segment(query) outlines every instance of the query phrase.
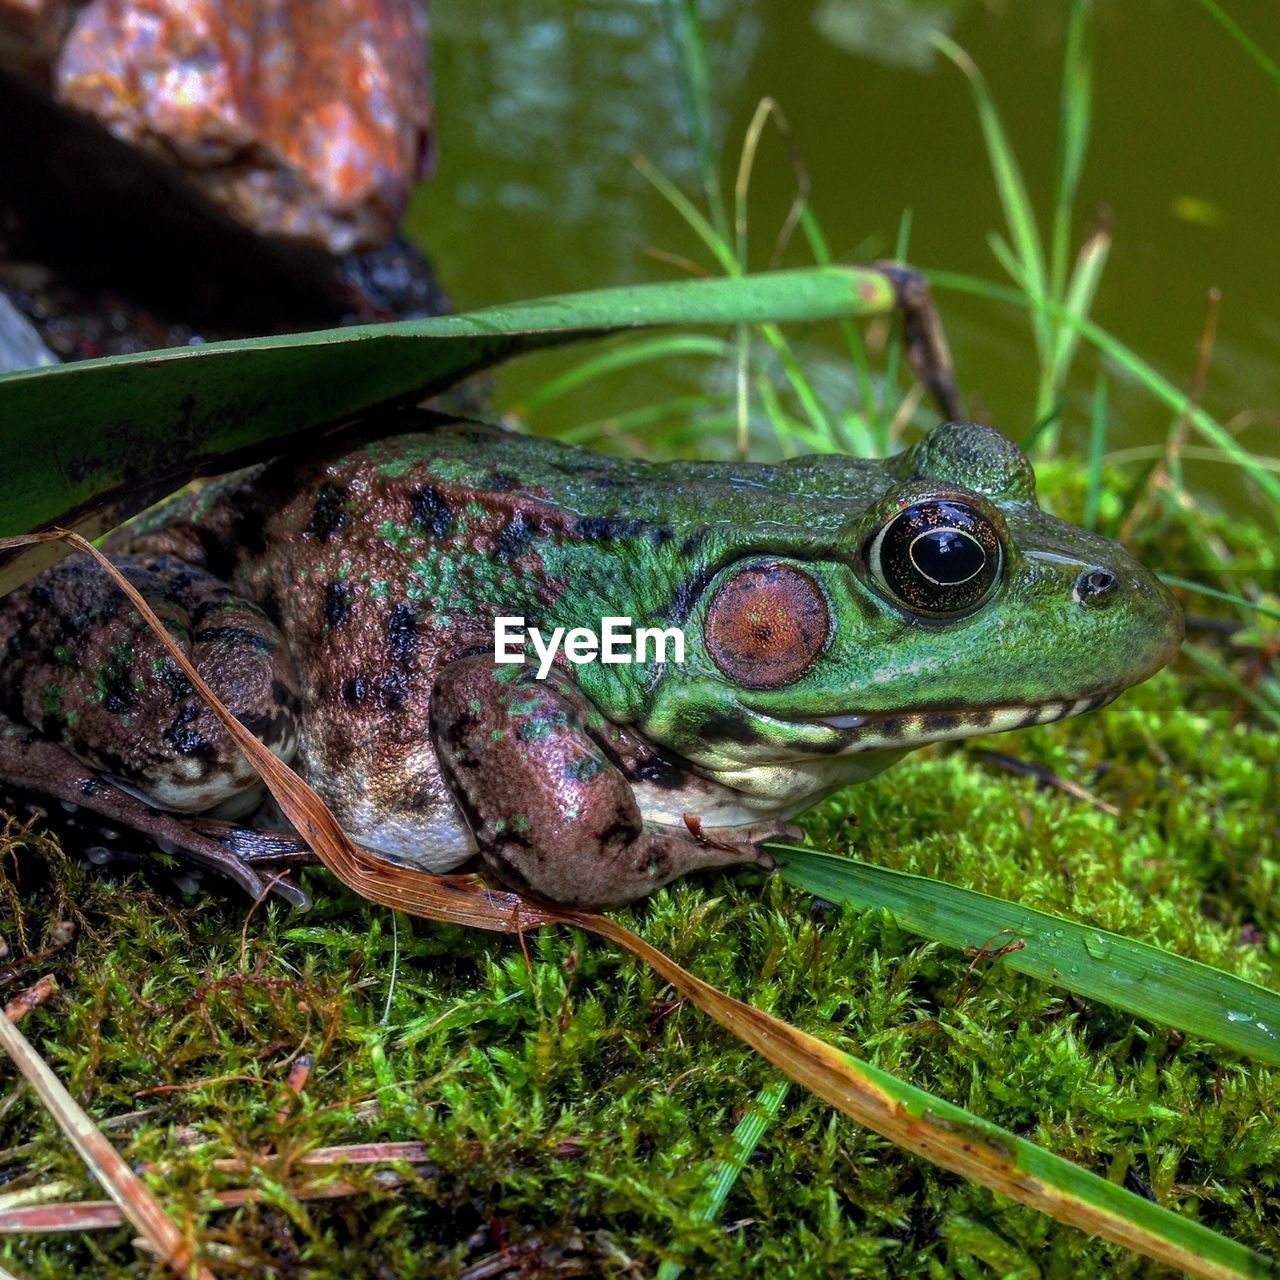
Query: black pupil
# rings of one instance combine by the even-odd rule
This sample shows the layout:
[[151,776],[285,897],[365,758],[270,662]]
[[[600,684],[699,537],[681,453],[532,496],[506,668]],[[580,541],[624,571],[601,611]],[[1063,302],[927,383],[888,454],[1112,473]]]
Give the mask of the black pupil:
[[981,571],[985,560],[983,548],[971,537],[954,529],[936,529],[920,536],[912,546],[911,557],[919,571],[934,581],[946,585],[957,585],[967,581]]

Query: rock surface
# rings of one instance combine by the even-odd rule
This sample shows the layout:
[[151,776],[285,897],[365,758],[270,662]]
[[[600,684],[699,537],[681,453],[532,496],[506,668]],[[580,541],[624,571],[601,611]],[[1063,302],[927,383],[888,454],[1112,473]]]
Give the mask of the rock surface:
[[117,137],[164,159],[213,204],[256,232],[344,254],[381,243],[394,231],[412,184],[428,166],[431,122],[423,0],[85,0],[0,0],[0,64],[50,91],[56,100],[96,120]]

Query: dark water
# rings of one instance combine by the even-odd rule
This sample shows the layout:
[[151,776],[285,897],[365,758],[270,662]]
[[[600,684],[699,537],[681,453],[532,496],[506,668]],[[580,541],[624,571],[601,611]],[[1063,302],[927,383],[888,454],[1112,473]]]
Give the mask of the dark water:
[[[658,0],[434,0],[432,12],[439,128],[439,172],[416,196],[410,222],[461,307],[677,274],[645,252],[651,247],[709,261],[690,231],[630,163],[640,152],[693,195],[698,183]],[[852,261],[890,252],[904,208],[913,212],[910,258],[924,268],[1006,279],[987,246],[987,232],[1004,224],[967,84],[928,44],[928,31],[941,28],[973,55],[990,82],[1048,237],[1066,3],[867,0],[702,0],[725,176],[731,182],[746,124],[764,94],[779,100],[811,180],[813,207],[837,257]],[[1076,242],[1104,210],[1115,241],[1093,316],[1182,388],[1191,383],[1209,288],[1223,291],[1218,336],[1203,403],[1257,452],[1280,453],[1280,295],[1275,248],[1280,212],[1280,92],[1193,0],[1104,0],[1094,7],[1094,126],[1077,209]],[[989,418],[1017,437],[1033,420],[1037,370],[1026,314],[949,292],[939,296],[964,391]],[[691,372],[674,366],[634,372],[548,407],[532,421],[540,429],[555,429],[688,390]],[[770,139],[761,150],[752,197],[753,267],[765,267],[795,179],[782,146]],[[1125,449],[1164,441],[1170,413],[1120,380],[1113,380],[1111,446]],[[1229,10],[1272,57],[1280,60],[1280,5],[1270,0],[1234,0]],[[1237,471],[1198,458],[1188,463],[1189,483],[1237,510],[1250,506]],[[1082,440],[1098,361],[1086,347],[1072,376],[1064,428],[1069,443]],[[499,407],[512,405],[569,358],[561,355],[522,363],[501,376]],[[834,339],[825,360],[840,364]]]

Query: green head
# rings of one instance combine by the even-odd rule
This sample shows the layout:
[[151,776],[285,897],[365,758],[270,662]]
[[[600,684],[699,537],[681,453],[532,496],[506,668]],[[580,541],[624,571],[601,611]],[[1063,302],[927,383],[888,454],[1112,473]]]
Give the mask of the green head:
[[872,774],[922,743],[1047,722],[1098,706],[1161,668],[1176,653],[1184,631],[1180,610],[1168,591],[1118,544],[1047,515],[1036,504],[1032,467],[1017,447],[992,428],[965,421],[942,424],[909,450],[879,465],[840,458],[805,458],[751,475],[742,469],[705,488],[703,537],[672,609],[686,636],[685,663],[656,669],[631,716],[645,734],[767,808],[797,809],[834,785]]

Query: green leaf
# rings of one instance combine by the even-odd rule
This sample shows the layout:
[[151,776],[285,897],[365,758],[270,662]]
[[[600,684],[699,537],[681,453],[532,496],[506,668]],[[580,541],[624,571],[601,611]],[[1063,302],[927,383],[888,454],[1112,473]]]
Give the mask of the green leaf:
[[782,877],[788,882],[831,901],[862,909],[881,908],[890,912],[906,930],[961,950],[996,949],[1016,940],[1024,945],[1001,955],[997,963],[1165,1026],[1175,1027],[1268,1063],[1280,1063],[1280,995],[1212,967],[1096,927],[963,888],[816,850],[769,844],[780,856]]
[[[284,439],[335,424],[383,402],[420,400],[508,357],[619,331],[670,325],[686,326],[833,319],[885,312],[893,307],[893,287],[873,269],[827,267],[721,279],[642,285],[551,297],[458,315],[188,347],[70,364],[0,376],[0,440],[5,457],[23,462],[0,469],[0,537],[61,523],[95,536],[201,473],[232,469]],[[41,555],[27,550],[0,569],[0,592],[9,590],[52,559],[46,547]]]

